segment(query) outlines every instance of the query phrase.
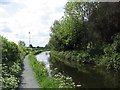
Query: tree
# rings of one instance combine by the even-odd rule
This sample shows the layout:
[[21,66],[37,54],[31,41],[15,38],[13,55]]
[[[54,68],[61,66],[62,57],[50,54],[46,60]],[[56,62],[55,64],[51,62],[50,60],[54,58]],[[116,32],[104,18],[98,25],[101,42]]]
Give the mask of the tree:
[[30,44],[29,47],[32,48],[33,48],[32,44]]
[[[98,36],[99,35],[102,41],[109,43],[112,43],[113,42],[113,38],[114,34],[120,32],[120,18],[119,20],[120,16],[120,2],[109,2],[105,3],[105,2],[103,3],[98,3],[100,4],[96,7],[98,8],[94,8],[91,13],[88,19],[88,26],[91,30],[97,34],[96,36]],[[95,35],[90,35],[93,36],[94,36],[95,39]]]
[[19,41],[18,44],[19,45],[25,46],[25,42],[23,41]]
[[86,50],[88,45],[93,49],[100,49],[103,44],[106,43],[112,43],[113,41],[114,35],[119,32],[120,32],[120,10],[120,2],[110,3],[90,2],[68,2],[65,7],[65,15],[58,21],[57,19],[54,23],[51,28],[52,34],[51,32],[51,37],[48,45],[53,49],[56,50]]
[[65,7],[65,16],[62,17],[61,20],[57,21],[56,20],[51,28],[52,33],[51,36],[49,44],[54,50],[73,50],[86,49],[87,45],[87,36],[85,24],[82,20],[82,18],[80,10],[79,11],[80,7],[79,7],[80,5],[78,3],[68,2]]

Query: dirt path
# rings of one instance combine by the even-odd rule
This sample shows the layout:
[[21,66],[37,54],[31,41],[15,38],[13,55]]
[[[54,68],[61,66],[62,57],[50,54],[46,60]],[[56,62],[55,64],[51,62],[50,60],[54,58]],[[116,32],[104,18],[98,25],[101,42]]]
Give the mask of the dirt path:
[[39,86],[35,78],[34,73],[32,70],[31,66],[29,64],[28,56],[26,56],[24,60],[24,70],[21,76],[22,76],[21,81],[22,79],[19,89],[22,88],[39,88]]

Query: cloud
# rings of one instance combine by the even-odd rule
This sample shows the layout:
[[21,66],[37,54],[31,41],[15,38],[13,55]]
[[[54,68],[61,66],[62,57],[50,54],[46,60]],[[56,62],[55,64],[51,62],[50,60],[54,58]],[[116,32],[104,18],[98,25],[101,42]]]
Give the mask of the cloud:
[[37,35],[42,37],[50,35],[49,34],[49,32],[38,32],[38,34]]
[[24,8],[24,5],[17,3],[13,2],[13,0],[1,0],[0,3],[0,15],[1,15],[3,16],[0,16],[1,18],[4,17],[9,17],[17,12],[21,9]]
[[12,32],[11,29],[6,26],[2,27],[1,28],[1,32],[7,33],[11,33]]
[[[9,39],[11,35],[13,35],[11,40],[12,40],[17,43],[20,40],[24,40],[28,47],[29,38],[29,36],[28,32],[31,32],[31,44],[37,46],[45,46],[45,44],[47,44],[49,40],[50,26],[53,24],[54,20],[59,20],[64,14],[64,5],[65,5],[67,1],[65,0],[50,0],[52,1],[46,0],[7,0],[8,4],[1,4],[0,7],[0,28],[2,27],[6,26],[11,30],[10,35],[7,36],[7,38]],[[4,36],[6,36],[4,33],[1,33],[1,29],[0,29],[0,33]]]
[[9,0],[0,0],[0,4],[5,5],[10,3]]
[[25,34],[21,33],[19,34],[15,34],[15,37],[18,39],[23,39],[27,38]]

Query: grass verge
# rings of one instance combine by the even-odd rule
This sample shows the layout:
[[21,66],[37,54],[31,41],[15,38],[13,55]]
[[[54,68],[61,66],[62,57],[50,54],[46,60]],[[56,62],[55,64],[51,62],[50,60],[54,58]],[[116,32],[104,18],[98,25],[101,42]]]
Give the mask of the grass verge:
[[40,87],[43,88],[75,88],[76,86],[74,82],[73,82],[71,77],[68,77],[64,76],[60,73],[54,75],[50,78],[43,62],[38,62],[35,56],[31,53],[32,54],[29,54],[30,65],[31,65],[34,72],[35,72],[35,76],[38,82]]
[[45,67],[44,63],[40,62],[39,63],[36,59],[36,57],[32,54],[29,55],[30,65],[31,65],[33,70],[35,73],[35,75],[40,87],[45,88],[53,88],[51,87],[57,88],[58,87],[57,82],[52,79],[48,77],[47,69]]

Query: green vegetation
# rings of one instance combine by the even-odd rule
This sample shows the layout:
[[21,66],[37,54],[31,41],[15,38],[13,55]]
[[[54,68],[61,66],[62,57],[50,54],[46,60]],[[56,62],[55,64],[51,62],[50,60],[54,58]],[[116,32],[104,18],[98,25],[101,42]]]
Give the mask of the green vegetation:
[[50,47],[52,51],[51,54],[53,56],[56,58],[58,58],[63,62],[69,63],[71,67],[72,66],[74,67],[80,68],[81,65],[86,65],[86,63],[91,65],[104,66],[107,68],[105,69],[110,69],[116,71],[120,71],[120,18],[120,2],[94,2],[68,2],[65,6],[65,15],[58,21],[57,19],[51,27],[51,31],[52,31],[49,43],[48,42],[48,47]]
[[78,85],[76,86],[74,82],[73,84],[72,78],[70,77],[65,76],[60,73],[56,73],[51,76],[53,77],[49,77],[47,70],[45,67],[44,63],[43,62],[39,62],[37,61],[35,56],[32,54],[29,55],[30,65],[32,66],[33,70],[35,73],[35,75],[40,87],[45,88],[73,88],[77,87],[77,86],[79,87],[81,85]]
[[2,40],[2,78],[1,76],[2,84],[2,89],[4,90],[5,88],[5,90],[9,88],[13,89],[17,88],[20,81],[20,75],[22,71],[22,61],[25,55],[26,55],[25,49],[26,48],[20,45],[19,46],[14,43],[15,42],[10,42],[6,39],[4,37],[0,36],[0,37]]
[[35,56],[36,55],[44,51],[40,49],[33,49],[32,52]]
[[71,67],[76,68],[79,70],[80,70],[84,67],[86,66],[84,65],[91,65],[91,67],[95,66],[99,66],[97,67],[101,66],[106,68],[106,69],[118,71],[120,70],[120,60],[119,62],[120,58],[120,54],[118,53],[113,52],[110,54],[105,54],[100,56],[96,56],[92,57],[88,52],[82,51],[77,52],[79,51],[64,51],[66,52],[60,51],[62,52],[55,51],[51,51],[51,52],[50,54],[52,59],[57,60],[58,60],[65,63],[67,65]]
[[[105,3],[97,2],[67,2],[65,6],[65,15],[59,20],[55,20],[54,24],[51,27],[51,32],[50,39],[49,43],[44,47],[46,48],[40,47],[36,47],[38,48],[33,47],[30,43],[30,47],[26,49],[25,47],[25,43],[22,41],[19,42],[19,45],[17,45],[13,42],[9,42],[8,40],[1,36],[0,37],[2,40],[2,63],[0,63],[0,70],[2,67],[2,76],[0,80],[1,83],[2,81],[2,87],[3,89],[10,88],[14,89],[18,87],[19,81],[20,83],[19,77],[22,71],[22,67],[23,67],[22,63],[25,56],[27,54],[30,52],[29,57],[30,61],[30,65],[31,65],[34,71],[40,87],[45,88],[71,88],[82,87],[79,85],[75,85],[71,77],[65,76],[60,73],[56,73],[52,74],[52,77],[49,77],[47,70],[43,62],[37,62],[35,55],[42,52],[42,51],[51,49],[50,56],[51,54],[51,62],[57,61],[58,60],[65,63],[67,65],[79,69],[77,70],[83,69],[85,69],[81,67],[88,65],[90,65],[90,67],[94,66],[94,68],[99,67],[103,67],[107,70],[112,70],[116,72],[120,72],[120,2],[109,2]],[[0,49],[1,51],[1,46]]]
[[28,54],[29,53],[34,53],[32,54],[36,55],[44,51],[45,51],[49,50],[45,47],[41,47],[37,46],[38,47],[27,47],[26,49]]

